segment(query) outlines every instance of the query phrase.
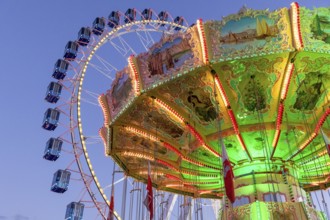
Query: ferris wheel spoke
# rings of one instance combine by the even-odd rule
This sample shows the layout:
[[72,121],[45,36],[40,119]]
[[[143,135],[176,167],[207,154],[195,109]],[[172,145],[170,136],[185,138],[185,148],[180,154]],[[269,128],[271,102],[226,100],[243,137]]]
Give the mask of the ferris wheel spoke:
[[91,63],[90,66],[92,67],[104,76],[111,80],[113,80],[113,78],[112,74],[116,71],[115,69],[111,70],[106,70],[96,65]]
[[90,63],[90,66],[94,68],[97,71],[109,79],[112,80],[114,79],[113,75],[119,70],[113,65],[104,59],[100,56],[99,55],[95,55],[97,61],[102,65],[100,66],[94,63]]
[[96,54],[94,56],[100,61],[106,70],[111,71],[118,71],[118,70],[115,66],[108,62],[100,56]]
[[99,106],[98,98],[100,94],[98,93],[93,92],[88,90],[83,89],[82,92],[83,90],[83,96],[81,96],[80,100],[84,102],[85,103],[86,103],[99,107],[100,105]]
[[91,97],[97,100],[100,94],[87,90],[82,90]]
[[98,136],[84,136],[84,140],[87,145],[92,145],[99,144],[103,143],[102,139]]
[[155,42],[151,35],[150,36],[150,32],[143,30],[145,31],[137,31],[136,33],[141,43],[146,51],[148,51],[149,47],[155,43]]
[[86,103],[88,103],[92,105],[100,107],[99,106],[98,102],[95,102],[93,99],[92,101],[86,98],[81,98],[81,102],[82,101]]
[[160,24],[155,23],[151,23],[147,21],[145,21],[144,26],[148,25],[148,26],[152,27],[153,30],[161,31],[160,28]]
[[117,33],[116,39],[120,40],[119,41],[118,44],[113,41],[113,37],[110,41],[109,39],[109,43],[124,57],[127,57],[132,54],[136,55],[137,54],[134,50],[127,42],[122,36]]
[[[113,185],[115,185],[124,181],[127,177],[125,176],[120,179],[114,182]],[[106,186],[102,189],[104,190],[108,189],[112,187],[112,184],[110,184]]]

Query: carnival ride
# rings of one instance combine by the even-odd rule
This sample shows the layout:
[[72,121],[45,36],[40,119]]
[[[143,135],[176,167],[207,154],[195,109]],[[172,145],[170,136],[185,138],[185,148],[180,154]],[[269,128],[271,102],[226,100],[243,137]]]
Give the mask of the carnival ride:
[[[145,196],[145,188],[142,183],[146,183],[148,176],[148,161],[151,165],[151,177],[156,193],[155,219],[170,219],[174,203],[183,207],[176,217],[184,219],[194,210],[194,219],[203,218],[206,201],[212,201],[216,216],[226,219],[319,219],[325,219],[325,213],[316,211],[309,192],[326,189],[330,186],[329,158],[330,110],[328,88],[330,84],[330,24],[329,7],[311,10],[292,3],[290,9],[284,8],[272,12],[242,8],[238,13],[225,17],[220,21],[199,21],[189,27],[181,16],[173,18],[166,12],[156,13],[150,9],[143,10],[129,9],[124,13],[116,11],[111,12],[108,18],[95,18],[92,27],[81,27],[76,41],[69,41],[65,49],[64,56],[55,63],[53,77],[59,81],[49,83],[45,100],[58,106],[46,110],[43,125],[46,130],[55,130],[58,126],[60,113],[69,123],[61,135],[47,141],[44,158],[55,161],[59,157],[63,141],[72,145],[78,172],[94,205],[104,220],[108,217],[110,202],[101,181],[111,183],[112,193],[117,172],[125,177],[117,197],[121,207],[115,214],[117,219],[125,219],[126,206],[129,219],[144,219],[147,213],[142,204]],[[235,203],[230,203],[225,195],[221,155],[221,145],[226,147],[235,175]],[[77,172],[69,168],[54,173],[52,191],[64,192],[69,182],[67,172]],[[68,204],[66,219],[71,219],[75,214],[81,220],[83,205],[81,201]],[[95,144],[104,143],[105,154],[113,159],[120,169],[100,163],[102,154]],[[95,121],[100,121],[103,114],[103,127],[98,131],[102,141],[95,136]],[[113,173],[104,177],[96,176],[95,166]],[[134,179],[131,190],[127,190],[127,176]],[[63,90],[68,91],[68,100],[63,101]],[[181,201],[175,203],[178,195],[182,195]],[[327,204],[323,198],[322,204],[327,211]],[[130,192],[130,199],[126,200],[126,192]],[[215,201],[223,203],[221,210]],[[94,106],[101,106],[102,113]],[[77,207],[79,211],[71,211]]]

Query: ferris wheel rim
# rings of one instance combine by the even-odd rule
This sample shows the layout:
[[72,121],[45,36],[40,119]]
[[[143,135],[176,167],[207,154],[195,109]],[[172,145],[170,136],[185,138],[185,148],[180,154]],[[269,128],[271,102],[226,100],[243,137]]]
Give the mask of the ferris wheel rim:
[[[74,133],[76,131],[78,131],[79,140],[83,153],[85,161],[88,167],[88,171],[90,174],[99,194],[101,195],[103,202],[109,206],[110,202],[105,194],[101,185],[98,180],[92,165],[84,138],[83,128],[81,116],[81,97],[83,88],[83,84],[85,76],[89,62],[93,57],[97,50],[107,42],[119,36],[127,34],[137,30],[133,28],[139,25],[145,26],[151,23],[158,24],[156,25],[160,26],[160,24],[168,25],[173,29],[168,31],[164,30],[155,29],[154,26],[139,31],[143,31],[164,32],[169,34],[174,32],[174,27],[177,27],[184,31],[185,31],[189,28],[186,26],[180,25],[171,21],[149,20],[139,20],[126,24],[122,24],[96,39],[99,39],[94,46],[93,44],[91,50],[89,50],[89,54],[83,54],[86,55],[86,61],[82,64],[79,72],[76,77],[77,80],[72,91],[71,97],[70,112],[70,130],[76,161],[79,171],[84,183],[85,187],[102,217],[106,218],[102,212],[99,206],[99,202],[97,202],[93,192],[89,184],[88,184],[81,164],[80,157],[75,149],[76,145],[76,140],[78,139]],[[117,219],[121,219],[117,212],[115,210],[114,213]],[[119,33],[119,35],[115,36],[114,35]],[[74,114],[74,113],[76,113],[76,118]]]

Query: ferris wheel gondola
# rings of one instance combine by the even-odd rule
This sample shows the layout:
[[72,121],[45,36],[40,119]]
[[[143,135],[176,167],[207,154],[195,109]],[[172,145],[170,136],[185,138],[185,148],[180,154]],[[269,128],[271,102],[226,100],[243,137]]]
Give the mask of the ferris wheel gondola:
[[50,138],[46,143],[44,154],[43,158],[47,160],[54,161],[56,161],[60,156],[63,143],[63,141],[61,139],[57,138]]

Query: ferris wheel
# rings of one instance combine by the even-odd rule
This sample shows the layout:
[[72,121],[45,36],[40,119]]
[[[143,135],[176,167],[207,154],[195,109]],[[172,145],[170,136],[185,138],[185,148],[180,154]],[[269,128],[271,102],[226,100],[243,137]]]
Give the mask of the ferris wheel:
[[[125,13],[118,11],[112,11],[108,18],[100,17],[95,18],[91,27],[83,27],[79,30],[77,39],[70,41],[66,44],[63,58],[56,60],[52,76],[54,80],[48,86],[45,100],[54,106],[46,110],[42,126],[46,130],[60,130],[61,134],[56,137],[52,137],[47,141],[44,156],[46,160],[56,161],[63,152],[74,154],[74,159],[67,168],[58,170],[54,174],[51,190],[58,193],[64,193],[68,188],[70,179],[74,176],[83,182],[86,190],[82,196],[81,201],[70,203],[67,208],[66,217],[75,215],[82,219],[83,206],[95,207],[102,218],[106,219],[108,215],[110,202],[109,197],[111,193],[107,193],[114,184],[120,183],[123,192],[122,196],[126,197],[127,185],[130,181],[129,187],[131,196],[131,204],[134,196],[141,200],[145,191],[142,183],[129,180],[120,168],[115,165],[110,158],[104,156],[103,142],[97,132],[103,123],[102,112],[97,98],[111,86],[117,72],[125,67],[130,56],[146,51],[161,38],[179,32],[185,32],[187,28],[187,23],[183,17],[179,16],[173,18],[168,12],[164,11],[157,13],[151,9],[145,9],[141,12],[131,7]],[[134,207],[124,199],[120,213],[115,210],[114,214],[117,219],[125,219],[125,206],[130,205],[130,210],[136,209],[140,215],[144,215],[141,207]],[[98,170],[109,169],[108,176],[100,177]],[[163,204],[165,199],[173,201],[173,196],[165,198],[163,193],[158,201]],[[73,146],[72,150],[65,149],[64,145]],[[133,195],[133,191],[140,191],[139,195]],[[75,161],[77,168],[72,168]],[[84,198],[87,192],[89,199]],[[127,215],[132,215],[132,211]]]

